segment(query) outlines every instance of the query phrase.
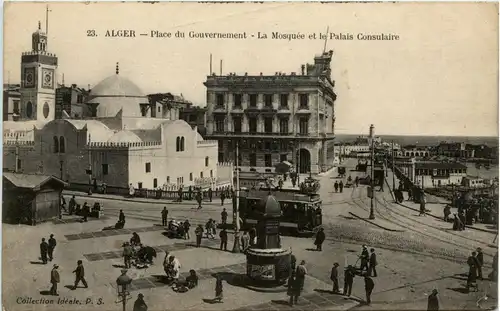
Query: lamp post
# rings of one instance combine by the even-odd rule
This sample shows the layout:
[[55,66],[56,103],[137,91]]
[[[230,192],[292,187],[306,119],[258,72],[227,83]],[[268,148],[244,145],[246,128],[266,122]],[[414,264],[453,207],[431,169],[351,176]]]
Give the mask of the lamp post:
[[126,311],[126,302],[129,295],[129,293],[127,290],[128,286],[131,284],[132,280],[127,274],[128,269],[122,269],[121,272],[122,274],[116,279],[118,295],[121,299],[122,300],[117,303],[122,302],[123,310],[124,311]]
[[239,145],[237,140],[236,143],[236,161],[235,159],[236,167],[236,185],[234,203],[233,203],[234,227],[235,231],[234,236],[234,242],[232,252],[235,253],[240,253],[240,242],[239,237],[240,225],[239,218],[240,220],[239,213],[239,203],[240,191],[239,168]]
[[375,219],[374,210],[374,197],[375,193],[374,188],[374,141],[373,128],[373,124],[370,128],[371,144],[371,172],[370,185],[371,189],[370,206],[370,212],[369,219]]

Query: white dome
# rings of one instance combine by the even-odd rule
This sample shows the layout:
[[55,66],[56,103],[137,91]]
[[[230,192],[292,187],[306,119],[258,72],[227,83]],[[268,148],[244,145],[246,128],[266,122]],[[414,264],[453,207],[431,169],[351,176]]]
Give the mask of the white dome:
[[126,143],[135,142],[142,142],[141,138],[131,131],[125,130],[118,132],[111,137],[107,142],[119,143],[123,143],[128,142]]
[[128,79],[118,74],[115,74],[103,80],[91,89],[90,97],[106,97],[110,96],[117,97],[145,97],[145,95],[139,87],[134,83]]

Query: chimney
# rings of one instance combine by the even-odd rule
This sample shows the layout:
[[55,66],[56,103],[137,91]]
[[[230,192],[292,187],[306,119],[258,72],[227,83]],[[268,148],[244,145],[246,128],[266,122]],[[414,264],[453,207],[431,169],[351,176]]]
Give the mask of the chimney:
[[301,65],[301,74],[304,75],[305,75],[305,65]]

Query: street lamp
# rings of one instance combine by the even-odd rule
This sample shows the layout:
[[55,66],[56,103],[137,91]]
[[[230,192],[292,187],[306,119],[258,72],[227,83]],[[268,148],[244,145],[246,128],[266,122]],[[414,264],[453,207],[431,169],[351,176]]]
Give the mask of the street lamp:
[[240,168],[239,167],[239,145],[237,140],[236,142],[236,157],[235,161],[236,167],[236,183],[235,196],[233,199],[233,223],[235,232],[234,235],[234,242],[232,252],[235,253],[240,253],[240,241],[239,237],[240,225],[239,218],[240,220],[239,211],[240,188],[239,172]]
[[131,284],[132,280],[127,274],[128,269],[122,269],[121,272],[122,274],[118,277],[116,281],[117,285],[117,292],[120,299],[121,297],[121,301],[119,301],[116,303],[122,302],[123,307],[123,311],[126,311],[126,301],[131,298],[130,294],[127,290],[128,286]]
[[370,185],[371,189],[370,206],[370,212],[369,219],[375,219],[374,210],[374,198],[375,194],[374,187],[374,128],[373,123],[370,127],[371,147],[371,172]]

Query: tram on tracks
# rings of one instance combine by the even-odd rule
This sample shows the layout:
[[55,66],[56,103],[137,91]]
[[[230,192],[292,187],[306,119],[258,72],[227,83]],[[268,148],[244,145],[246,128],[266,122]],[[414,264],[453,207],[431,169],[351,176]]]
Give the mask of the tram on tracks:
[[322,224],[322,202],[319,195],[314,193],[309,194],[293,189],[286,189],[278,190],[266,188],[254,189],[248,189],[242,188],[240,192],[239,203],[239,207],[240,217],[245,230],[257,225],[258,218],[258,204],[270,194],[276,198],[280,205],[282,213],[280,220],[280,232],[284,234],[299,236],[309,236],[314,235]]

